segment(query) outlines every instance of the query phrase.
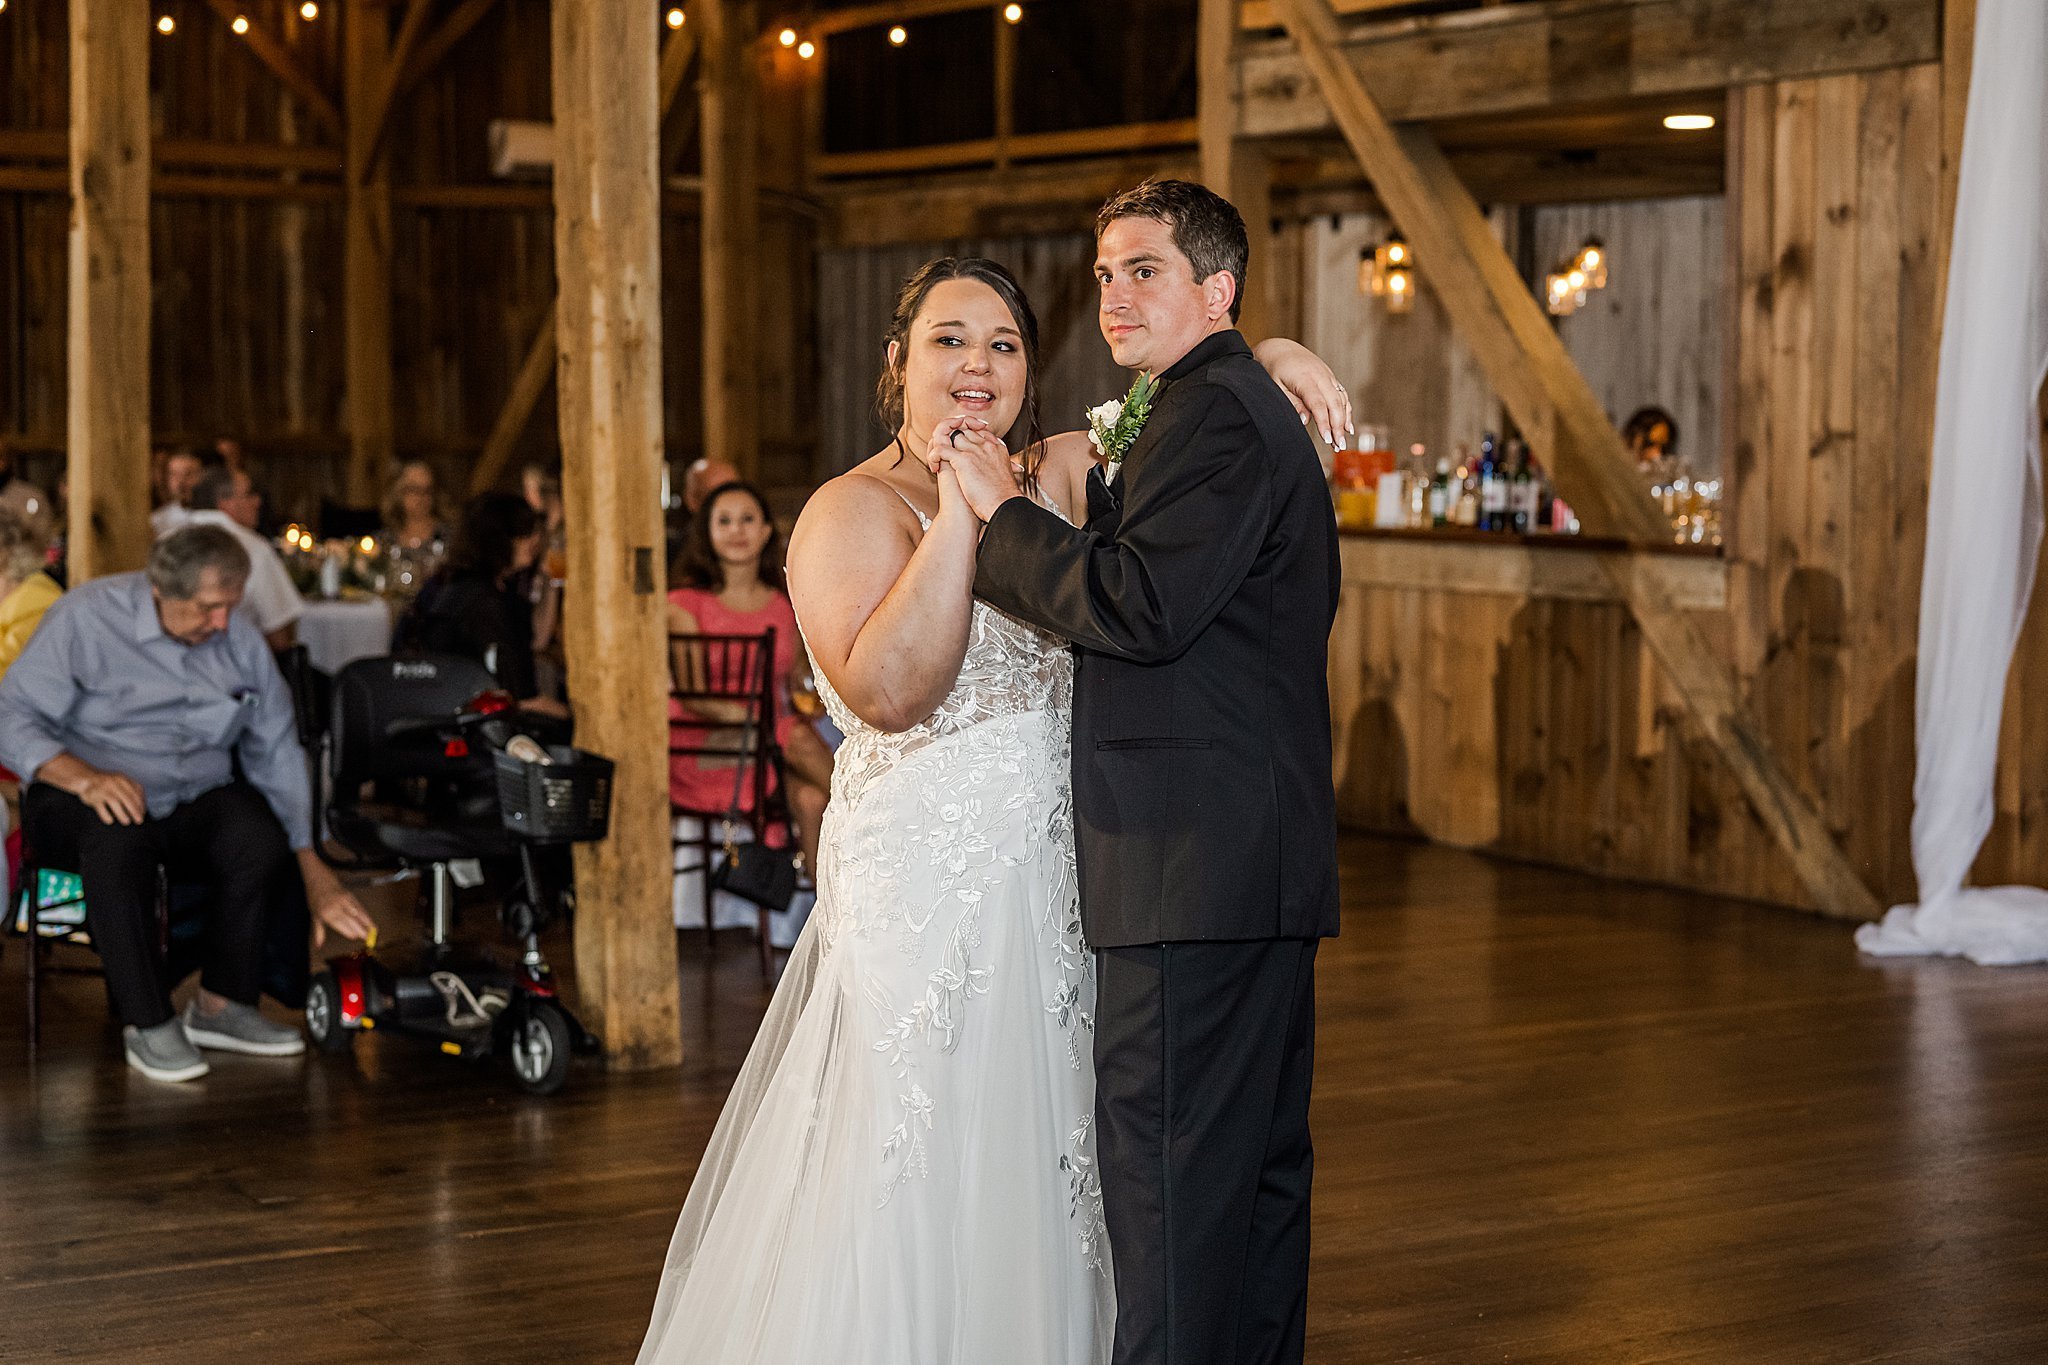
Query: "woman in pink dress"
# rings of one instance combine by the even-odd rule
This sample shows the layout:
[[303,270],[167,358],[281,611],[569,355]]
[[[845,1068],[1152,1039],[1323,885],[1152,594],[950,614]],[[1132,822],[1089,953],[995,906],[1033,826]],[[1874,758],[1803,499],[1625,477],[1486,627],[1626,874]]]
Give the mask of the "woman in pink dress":
[[[697,509],[670,580],[677,585],[668,596],[669,634],[755,635],[774,628],[775,738],[782,751],[786,796],[807,868],[815,867],[820,829],[831,782],[833,756],[815,729],[792,711],[791,693],[808,690],[810,670],[784,583],[783,540],[761,493],[748,483],[732,482],[713,490]],[[676,754],[670,760],[670,798],[677,805],[697,810],[719,810],[732,803],[736,780],[732,765]],[[690,703],[700,719],[726,723],[739,718],[723,714],[717,702]],[[699,663],[680,647],[672,648],[675,677],[687,678]],[[751,783],[740,783],[742,810],[751,804]],[[671,719],[681,721],[683,701],[671,700]],[[687,726],[694,738],[703,736],[702,723]]]

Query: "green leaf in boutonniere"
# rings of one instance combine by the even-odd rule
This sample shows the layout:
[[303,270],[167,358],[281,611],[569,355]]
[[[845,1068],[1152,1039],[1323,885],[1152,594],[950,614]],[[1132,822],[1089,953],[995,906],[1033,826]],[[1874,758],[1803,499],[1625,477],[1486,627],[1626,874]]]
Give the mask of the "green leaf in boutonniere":
[[1107,462],[1106,480],[1113,481],[1124,457],[1134,443],[1150,414],[1164,383],[1150,374],[1141,373],[1123,399],[1110,401],[1089,410],[1087,416],[1091,442]]

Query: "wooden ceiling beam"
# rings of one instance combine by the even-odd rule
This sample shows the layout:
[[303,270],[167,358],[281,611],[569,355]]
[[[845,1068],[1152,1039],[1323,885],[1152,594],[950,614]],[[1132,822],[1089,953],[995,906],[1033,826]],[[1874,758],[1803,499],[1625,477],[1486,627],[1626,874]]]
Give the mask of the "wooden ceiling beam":
[[[489,491],[502,477],[517,444],[540,401],[555,379],[558,300],[551,299],[471,473],[471,493]],[[657,128],[666,126],[673,108],[687,87],[687,75],[693,66],[698,44],[694,33],[687,24],[672,33],[661,49],[657,79],[659,105]],[[681,149],[664,141],[661,167],[664,171]]]
[[362,163],[351,167],[352,177],[360,183],[380,155],[394,108],[402,92],[404,68],[418,48],[427,18],[433,10],[433,0],[410,0],[399,33],[383,64],[369,112],[370,126],[365,137],[350,140],[351,150],[358,153]]
[[[1413,244],[1428,282],[1540,458],[1589,531],[1641,543],[1662,542],[1671,531],[1639,480],[1632,456],[1479,208],[1425,128],[1394,126],[1340,47],[1341,32],[1328,0],[1274,0],[1313,81],[1396,223]],[[1845,918],[1874,919],[1880,908],[1808,799],[1776,760],[1726,661],[1654,575],[1634,573],[1633,557],[1619,557],[1612,575],[1653,653],[1701,732],[1715,746],[1820,909]]]
[[[338,140],[343,134],[344,122],[337,100],[301,66],[289,49],[262,27],[251,21],[242,38],[251,53],[283,83]],[[237,18],[245,17],[239,0],[205,0],[209,7],[225,24],[232,25]]]
[[[1936,61],[1941,55],[1942,0],[1546,0],[1429,17],[1385,21],[1340,31],[1335,45],[1392,121],[1400,123],[1588,105],[1629,97],[1712,94],[1709,111],[1720,111],[1718,93],[1733,85],[1879,69]],[[1247,41],[1239,68],[1243,103],[1239,136],[1264,137],[1332,130],[1335,122],[1293,41],[1285,37]]]
[[499,0],[464,0],[429,36],[423,39],[402,69],[397,85],[398,96],[402,98],[421,82],[497,4]]

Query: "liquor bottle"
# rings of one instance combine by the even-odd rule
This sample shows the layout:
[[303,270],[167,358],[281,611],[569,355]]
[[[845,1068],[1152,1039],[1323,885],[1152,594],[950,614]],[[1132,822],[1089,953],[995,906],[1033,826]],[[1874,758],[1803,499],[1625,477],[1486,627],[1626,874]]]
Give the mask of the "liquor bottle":
[[1447,457],[1438,457],[1435,476],[1430,486],[1428,505],[1430,526],[1441,527],[1447,524],[1451,513],[1451,493],[1450,462]]
[[1455,511],[1452,520],[1455,525],[1466,528],[1477,528],[1479,502],[1477,465],[1468,448],[1461,446],[1459,467],[1456,472]]
[[1507,508],[1507,487],[1497,441],[1490,431],[1482,438],[1480,460],[1480,493],[1479,528],[1484,531],[1497,532],[1505,529]]
[[1537,529],[1536,515],[1537,485],[1530,468],[1529,450],[1526,444],[1518,439],[1511,443],[1513,466],[1510,490],[1509,513],[1512,530],[1519,535],[1529,534]]

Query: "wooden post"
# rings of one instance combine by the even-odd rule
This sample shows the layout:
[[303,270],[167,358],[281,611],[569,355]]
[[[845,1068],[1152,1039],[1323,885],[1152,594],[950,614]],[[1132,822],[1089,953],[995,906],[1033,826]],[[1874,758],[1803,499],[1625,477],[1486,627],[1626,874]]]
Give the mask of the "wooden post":
[[[1392,126],[1338,46],[1338,28],[1328,0],[1273,0],[1316,83],[1383,202],[1414,245],[1426,277],[1503,400],[1589,531],[1645,542],[1666,539],[1670,529],[1646,495],[1625,445],[1484,217],[1425,129]],[[1822,911],[1847,918],[1874,919],[1881,909],[1807,798],[1770,752],[1763,728],[1743,702],[1732,671],[1689,614],[1674,604],[1655,577],[1623,559],[1613,567],[1614,578],[1653,652],[1702,733],[1714,744]]]
[[1238,50],[1241,32],[1239,0],[1200,0],[1198,23],[1198,118],[1202,183],[1233,202],[1245,220],[1251,250],[1239,328],[1249,340],[1258,341],[1273,335],[1277,284],[1274,235],[1271,230],[1271,161],[1258,145],[1239,137]]
[[558,152],[555,169],[558,386],[568,553],[565,641],[579,743],[617,762],[610,835],[603,843],[577,846],[576,962],[580,998],[616,1067],[674,1066],[681,1058],[678,982],[669,896],[672,862],[667,799],[667,690],[664,541],[658,493],[662,460],[660,234],[655,15],[639,0],[579,0],[552,7],[553,100]]
[[757,30],[755,0],[702,0],[690,9],[691,23],[699,24],[704,185],[702,212],[703,365],[702,382],[705,456],[728,460],[747,478],[759,471],[759,419],[753,338],[757,315],[753,249],[759,234],[756,108],[757,84],[752,39]]
[[70,75],[70,191],[68,359],[69,567],[73,584],[99,575],[141,568],[149,552],[150,294],[150,11],[132,0],[71,0],[69,7]]
[[345,412],[349,441],[347,497],[356,506],[374,506],[389,476],[394,448],[392,332],[391,197],[388,160],[374,155],[380,108],[388,96],[389,31],[387,6],[380,0],[358,0],[342,12],[345,131],[343,342]]

